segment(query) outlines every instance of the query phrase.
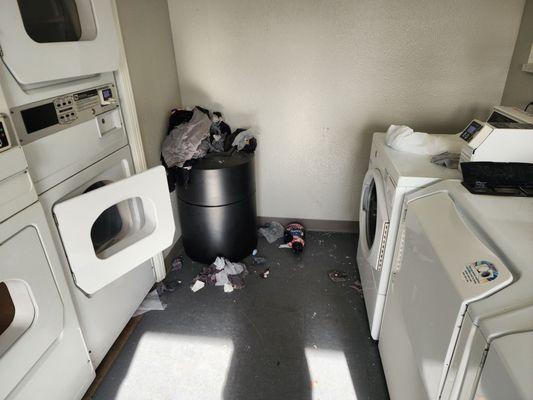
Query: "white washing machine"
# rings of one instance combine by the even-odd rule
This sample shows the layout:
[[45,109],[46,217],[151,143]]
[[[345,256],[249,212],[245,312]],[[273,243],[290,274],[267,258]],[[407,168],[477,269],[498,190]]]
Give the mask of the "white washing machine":
[[14,126],[28,162],[28,168],[52,231],[93,365],[98,366],[108,350],[157,278],[161,280],[165,273],[161,265],[155,270],[151,258],[171,245],[175,228],[164,168],[160,167],[135,175],[117,84],[115,78],[119,63],[119,45],[112,1],[104,0],[83,1],[75,0],[50,1],[8,0],[3,4],[0,19],[1,30],[2,60],[0,67],[0,81]]
[[15,138],[6,131],[8,124],[5,118],[0,118],[0,257],[1,261],[0,269],[0,399],[21,400],[41,398],[70,400],[81,398],[95,376],[94,369],[82,336],[63,270],[56,251],[41,204],[37,203],[37,196],[27,169],[27,165],[22,151]]
[[533,271],[531,267],[533,234],[533,199],[470,194],[459,181],[442,181],[408,195],[404,204],[379,343],[379,348],[391,399],[472,399],[531,399],[531,377],[533,373],[533,291]]
[[[378,340],[380,332],[382,316],[387,293],[387,288],[391,267],[403,199],[406,194],[418,188],[426,186],[436,181],[444,179],[458,179],[460,175],[459,171],[450,169],[431,163],[429,156],[423,156],[396,151],[385,144],[385,133],[374,133],[368,171],[365,176],[362,191],[359,215],[359,239],[357,255],[357,260],[372,338]],[[455,135],[439,135],[455,143],[459,141]]]

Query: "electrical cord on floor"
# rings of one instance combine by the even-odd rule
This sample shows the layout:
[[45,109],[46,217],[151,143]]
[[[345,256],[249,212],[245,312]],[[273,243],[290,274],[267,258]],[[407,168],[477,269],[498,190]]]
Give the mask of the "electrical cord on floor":
[[530,102],[525,106],[524,111],[526,111],[527,113],[528,108],[533,105],[533,101]]

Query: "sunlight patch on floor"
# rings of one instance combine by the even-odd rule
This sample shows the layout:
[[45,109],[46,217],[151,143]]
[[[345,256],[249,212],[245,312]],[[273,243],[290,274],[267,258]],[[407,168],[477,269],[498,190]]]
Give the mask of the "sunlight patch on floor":
[[117,393],[116,400],[129,399],[171,399],[175,400],[222,399],[226,378],[230,365],[233,353],[233,342],[229,339],[212,338],[203,336],[189,336],[154,332],[144,333],[138,344],[125,377]]
[[312,400],[336,400],[340,399],[347,400],[357,400],[356,394],[345,355],[342,351],[306,348],[305,353],[311,379]]

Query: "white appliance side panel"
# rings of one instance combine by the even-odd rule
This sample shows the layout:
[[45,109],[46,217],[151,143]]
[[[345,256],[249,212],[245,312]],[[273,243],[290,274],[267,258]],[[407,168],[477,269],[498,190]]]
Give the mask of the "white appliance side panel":
[[[413,365],[407,366],[399,360],[396,368],[410,368],[418,370],[427,397],[433,399],[437,398],[441,390],[456,340],[460,323],[468,303],[484,297],[509,284],[512,280],[512,276],[501,260],[483,244],[464,222],[451,199],[446,193],[437,193],[430,196],[422,197],[409,202],[405,222],[405,239],[401,264],[399,270],[393,276],[391,284],[392,289],[390,301],[398,304],[399,324],[405,326],[406,342],[402,342],[393,337],[387,337],[398,347],[405,346],[412,349]],[[481,277],[481,271],[485,272],[485,264],[492,265],[487,277]],[[387,309],[384,319],[391,318]],[[481,263],[479,267],[471,267],[477,262]],[[411,384],[419,384],[418,379]]]
[[480,379],[478,388],[474,397],[475,400],[500,400],[504,399],[515,400],[533,400],[533,332],[525,332],[510,335],[499,338],[490,344],[488,355]]
[[[29,85],[97,74],[118,69],[119,55],[118,38],[113,16],[112,2],[106,0],[93,0],[88,10],[92,11],[96,32],[95,39],[67,42],[39,43],[33,40],[26,32],[20,10],[16,0],[3,0],[0,16],[0,40],[3,52],[2,58],[12,74],[21,85]],[[41,67],[46,59],[46,68]],[[78,11],[82,11],[78,6]]]

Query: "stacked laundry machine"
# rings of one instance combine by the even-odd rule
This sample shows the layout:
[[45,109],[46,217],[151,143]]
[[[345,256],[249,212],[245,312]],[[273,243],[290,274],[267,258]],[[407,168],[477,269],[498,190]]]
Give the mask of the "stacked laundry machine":
[[[532,399],[533,349],[533,270],[529,265],[533,255],[533,199],[526,197],[483,195],[472,194],[463,184],[460,171],[449,172],[429,165],[429,156],[424,162],[420,156],[397,152],[383,145],[383,134],[375,134],[370,165],[393,176],[395,181],[409,181],[413,171],[433,171],[424,183],[418,175],[419,186],[402,192],[364,186],[360,216],[377,220],[376,226],[361,221],[358,255],[359,268],[373,338],[377,340],[391,399]],[[456,136],[463,146],[462,157],[468,154],[470,161],[533,162],[533,116],[516,109],[497,106],[486,122],[474,121],[477,130],[472,135],[472,123]],[[365,190],[386,201],[390,192],[403,197],[393,207],[373,206],[366,198]],[[373,259],[365,256],[368,226],[375,231],[380,248]],[[517,143],[498,149],[490,143],[505,135],[502,130],[512,130],[510,135]],[[398,219],[381,222],[378,216],[385,212]],[[529,149],[530,159],[524,159],[524,148]],[[476,134],[485,135],[484,140],[476,140]],[[387,155],[381,160],[377,157],[380,153]]]
[[165,276],[159,269],[151,259],[171,244],[175,229],[164,168],[158,167],[145,171],[135,171],[124,114],[128,111],[119,77],[120,45],[112,2],[100,0],[90,2],[66,1],[60,3],[8,0],[2,4],[0,16],[0,90],[0,249],[2,261],[0,268],[0,305],[2,309],[0,324],[0,399],[80,399],[94,377],[94,371],[156,280]]

